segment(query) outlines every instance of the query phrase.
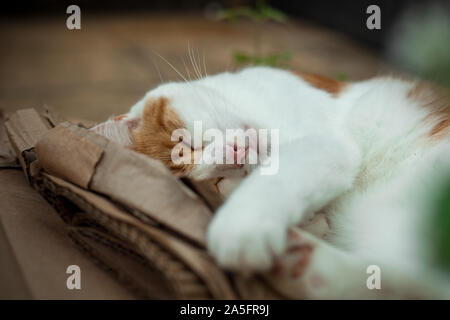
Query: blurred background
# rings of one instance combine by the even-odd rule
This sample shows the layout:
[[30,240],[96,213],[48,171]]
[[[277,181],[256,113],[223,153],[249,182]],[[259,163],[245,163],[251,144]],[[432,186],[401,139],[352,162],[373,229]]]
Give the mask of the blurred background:
[[[227,70],[235,70],[246,65],[260,64],[320,74],[341,80],[355,81],[383,74],[407,74],[433,80],[450,87],[450,23],[449,0],[424,1],[404,0],[385,0],[295,1],[291,0],[269,1],[225,0],[221,1],[199,0],[150,1],[138,0],[117,1],[113,0],[80,0],[75,3],[57,0],[2,2],[0,16],[0,108],[8,112],[18,109],[31,107],[40,109],[47,105],[66,117],[100,121],[125,112],[150,89],[165,81],[180,80],[180,73],[187,78],[194,78],[196,68],[203,74],[211,74]],[[436,208],[436,255],[450,272],[450,184],[443,188]],[[77,4],[81,10],[81,30],[69,30],[66,26],[68,5]],[[371,14],[366,12],[369,5],[378,5],[381,15],[381,29],[369,29],[366,23]]]
[[[18,1],[2,5],[0,20],[0,108],[8,111],[29,107],[40,108],[47,104],[64,116],[100,121],[112,115],[126,112],[146,91],[164,81],[181,79],[169,64],[186,76],[194,77],[192,58],[203,71],[210,74],[228,70],[234,70],[248,64],[268,64],[290,69],[322,74],[342,80],[359,80],[381,74],[399,71],[402,66],[387,58],[396,54],[389,54],[392,35],[409,8],[421,5],[429,1],[380,1],[352,0],[330,1],[319,0],[309,1],[257,1],[235,0],[214,1],[202,0],[151,1],[135,0],[122,1],[104,0],[93,1],[83,0],[75,2],[81,8],[81,30],[69,30],[66,26],[67,8],[73,2],[52,0],[37,1]],[[381,12],[381,29],[369,30],[365,24],[370,14],[365,12],[370,4],[379,5]],[[400,49],[400,61],[405,61]],[[442,5],[447,1],[437,1]]]

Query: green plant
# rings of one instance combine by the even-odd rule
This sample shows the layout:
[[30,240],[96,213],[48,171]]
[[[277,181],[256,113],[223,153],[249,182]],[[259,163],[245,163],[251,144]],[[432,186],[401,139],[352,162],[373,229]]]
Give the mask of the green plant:
[[341,72],[340,72],[335,75],[335,79],[339,81],[348,81],[349,79],[349,78],[348,74]]
[[434,220],[432,238],[434,245],[434,251],[432,254],[438,266],[450,273],[450,174],[449,174],[445,183],[441,187],[435,196],[433,215]]
[[235,23],[239,17],[249,18],[254,23],[253,38],[253,54],[249,54],[244,52],[236,52],[234,55],[234,60],[240,64],[248,63],[256,65],[260,65],[277,66],[290,61],[291,56],[289,52],[274,53],[263,57],[261,50],[261,45],[263,29],[263,24],[268,21],[274,21],[280,23],[285,23],[287,19],[286,15],[282,12],[266,4],[265,1],[260,0],[256,2],[255,8],[245,6],[241,6],[229,9],[224,9],[219,12],[219,19],[228,19]]

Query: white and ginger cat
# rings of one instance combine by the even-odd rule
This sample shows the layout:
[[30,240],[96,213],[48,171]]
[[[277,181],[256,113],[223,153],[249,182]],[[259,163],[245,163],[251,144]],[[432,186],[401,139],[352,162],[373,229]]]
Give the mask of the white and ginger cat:
[[[260,273],[289,298],[448,298],[450,286],[446,275],[433,268],[429,252],[429,244],[424,232],[430,221],[427,200],[446,170],[450,168],[450,101],[444,92],[427,83],[384,77],[353,83],[344,83],[324,77],[263,67],[251,67],[235,73],[227,72],[187,82],[164,84],[150,91],[125,114],[97,126],[93,130],[128,147],[162,161],[176,176],[197,179],[207,179],[217,177],[244,177],[217,212],[208,230],[208,249],[219,265],[227,269],[245,273]],[[182,127],[193,133],[193,122],[202,121],[203,129],[216,128],[224,131],[229,128],[279,129],[279,170],[277,174],[263,175],[248,164],[174,164],[171,158],[172,149],[180,142],[171,140],[171,132]],[[308,232],[308,227],[303,228],[318,213],[325,218],[330,230],[325,234]],[[248,156],[248,148],[235,147],[234,141],[227,141],[223,152],[237,159]],[[381,289],[368,289],[367,280],[378,267],[381,272]],[[199,147],[190,146],[192,154],[201,153],[204,158],[210,158],[213,151],[208,141]]]

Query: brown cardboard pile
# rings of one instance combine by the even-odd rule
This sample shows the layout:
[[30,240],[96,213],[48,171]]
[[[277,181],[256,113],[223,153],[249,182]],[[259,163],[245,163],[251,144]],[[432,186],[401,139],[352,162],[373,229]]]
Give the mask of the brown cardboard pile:
[[[71,238],[88,256],[137,297],[143,298],[224,299],[245,298],[259,299],[280,297],[258,278],[246,279],[223,272],[207,254],[205,248],[205,231],[212,217],[211,208],[215,208],[221,201],[207,183],[195,184],[191,182],[184,183],[176,178],[159,162],[114,143],[88,130],[80,123],[65,122],[48,112],[43,117],[31,108],[13,113],[5,124],[9,140],[28,181],[59,213]],[[3,166],[17,166],[16,160],[7,152],[0,155]]]

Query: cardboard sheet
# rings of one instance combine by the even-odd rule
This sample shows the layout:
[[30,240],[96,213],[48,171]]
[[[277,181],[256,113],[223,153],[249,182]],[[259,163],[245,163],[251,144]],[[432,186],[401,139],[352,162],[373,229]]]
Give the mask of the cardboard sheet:
[[[134,299],[139,297],[116,280],[113,275],[98,267],[97,263],[78,249],[68,236],[67,225],[63,222],[55,211],[33,188],[29,186],[22,172],[16,169],[0,169],[0,201],[1,205],[0,216],[0,299]],[[82,272],[82,290],[68,290],[66,286],[67,277],[66,270],[69,265],[78,265]],[[133,268],[134,262],[123,259],[123,267]],[[149,288],[153,285],[148,283]]]
[[[155,298],[214,298],[219,299],[250,298],[279,298],[278,294],[269,289],[265,283],[258,279],[246,279],[226,273],[217,266],[205,250],[206,229],[212,217],[212,212],[222,201],[211,188],[214,182],[191,183],[185,184],[176,178],[158,161],[123,147],[82,127],[48,114],[44,120],[32,109],[20,111],[12,115],[6,126],[11,143],[15,149],[29,181],[59,213],[69,228],[72,239],[93,259],[123,284],[130,283],[135,296]],[[139,271],[135,278],[119,258],[121,253],[145,263],[146,267],[132,267]],[[153,277],[158,277],[154,282],[161,286],[161,295],[155,294],[154,287],[141,285]]]
[[28,180],[29,178],[29,173],[28,169],[30,165],[35,159],[34,153],[30,152],[34,146],[48,130],[49,126],[34,109],[23,109],[11,114],[9,118],[5,123],[6,130],[11,144]]
[[164,226],[173,229],[198,244],[204,246],[205,242],[205,230],[212,216],[210,211],[200,198],[174,177],[170,173],[160,162],[123,147],[83,128],[77,127],[68,123],[63,123],[45,134],[35,147],[37,157],[40,164],[46,172],[72,182],[83,188],[87,188],[106,195],[126,206],[138,210]]
[[8,137],[6,129],[4,123],[8,118],[6,114],[0,110],[0,168],[20,168],[20,164],[12,147]]
[[[221,270],[214,264],[208,255],[202,250],[171,233],[166,230],[160,230],[158,227],[147,225],[130,215],[106,199],[94,193],[89,192],[59,178],[44,173],[42,178],[38,180],[40,190],[52,190],[53,195],[66,198],[79,207],[80,211],[85,212],[86,218],[94,221],[106,229],[111,231],[145,257],[163,274],[170,280],[172,284],[177,284],[178,292],[177,297],[186,298],[199,298],[197,292],[185,292],[197,287],[206,286],[215,298],[226,299],[233,299],[235,295],[228,281]],[[192,284],[194,278],[198,278],[195,285]],[[66,219],[72,221],[73,217]]]

